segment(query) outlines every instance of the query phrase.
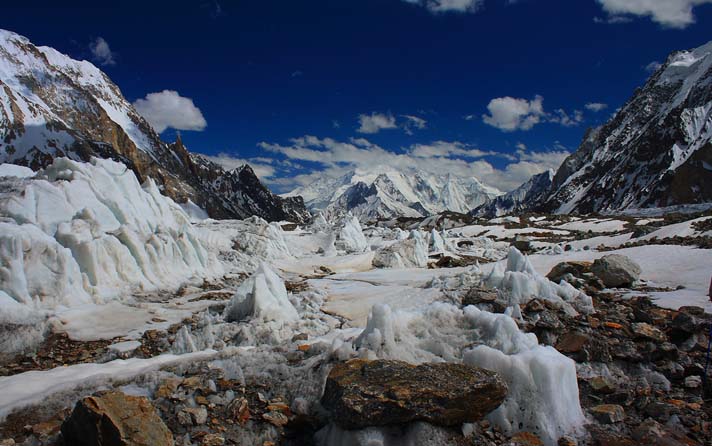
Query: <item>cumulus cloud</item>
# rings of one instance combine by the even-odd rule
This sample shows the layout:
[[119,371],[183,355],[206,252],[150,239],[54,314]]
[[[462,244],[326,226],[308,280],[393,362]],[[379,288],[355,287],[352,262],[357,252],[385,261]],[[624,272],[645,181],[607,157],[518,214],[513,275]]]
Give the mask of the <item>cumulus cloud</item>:
[[374,134],[386,129],[393,129],[397,128],[395,117],[389,113],[388,114],[382,113],[374,112],[370,114],[363,114],[359,115],[358,120],[360,125],[356,132],[367,134]]
[[208,155],[201,155],[204,157],[220,165],[227,170],[232,170],[247,164],[249,164],[257,176],[262,180],[268,182],[275,175],[276,169],[270,164],[274,161],[268,158],[260,157],[247,159],[236,157],[227,153],[220,153],[214,156]]
[[180,130],[187,130],[202,131],[207,125],[201,111],[194,104],[192,99],[180,96],[177,91],[169,90],[163,90],[162,92],[152,93],[148,94],[145,98],[136,100],[133,105],[139,114],[143,116],[156,131],[156,132],[161,133],[168,128]]
[[608,106],[608,105],[604,103],[594,102],[590,102],[585,105],[585,108],[590,111],[595,112],[599,112],[609,107]]
[[687,27],[695,22],[695,17],[693,11],[694,7],[705,4],[712,4],[712,0],[597,0],[604,10],[608,15],[608,23],[628,19],[631,17],[649,17],[653,21],[664,27],[681,29]]
[[425,8],[432,13],[475,13],[483,7],[484,0],[404,0],[405,2],[418,5]]
[[[336,178],[349,172],[368,173],[387,171],[394,168],[406,172],[410,169],[417,169],[433,174],[445,175],[449,173],[462,177],[473,176],[490,185],[504,191],[513,190],[534,175],[549,169],[556,169],[570,152],[559,149],[553,151],[506,154],[478,149],[461,142],[436,141],[430,144],[415,144],[406,148],[403,153],[395,153],[370,142],[364,138],[352,139],[346,142],[327,138],[318,138],[314,136],[304,136],[293,139],[286,145],[263,142],[259,145],[263,150],[285,157],[290,160],[314,163],[315,167],[311,170],[292,177],[284,177],[273,182],[287,188],[308,184],[323,176]],[[511,162],[503,169],[495,168],[484,156],[499,156],[507,159]]]
[[115,54],[110,48],[109,45],[105,39],[101,37],[98,37],[90,43],[89,48],[91,52],[93,60],[103,66],[116,65]]
[[489,125],[508,132],[519,130],[528,130],[540,122],[545,115],[543,108],[543,97],[537,95],[534,99],[530,100],[510,97],[509,96],[492,99],[489,103],[487,107],[489,114],[482,115],[483,121]]
[[[482,115],[482,122],[506,132],[531,130],[537,124],[546,122],[558,124],[567,127],[577,126],[584,121],[583,111],[579,110],[568,112],[561,108],[557,109],[552,112],[545,112],[543,105],[543,96],[537,95],[531,100],[506,96],[492,99],[487,106],[488,113]],[[464,118],[470,121],[473,116],[469,115]]]

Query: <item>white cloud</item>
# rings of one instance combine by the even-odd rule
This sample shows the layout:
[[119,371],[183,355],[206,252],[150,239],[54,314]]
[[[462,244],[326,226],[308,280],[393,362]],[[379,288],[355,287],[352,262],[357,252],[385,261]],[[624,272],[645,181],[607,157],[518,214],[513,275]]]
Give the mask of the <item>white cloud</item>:
[[585,105],[585,108],[593,112],[599,112],[609,107],[608,106],[608,105],[604,103],[594,102],[590,102]]
[[432,13],[445,13],[449,12],[466,13],[476,13],[482,6],[485,0],[404,0],[405,2],[415,4],[427,9]]
[[260,157],[245,159],[235,157],[227,153],[220,153],[216,156],[206,155],[201,155],[204,157],[220,165],[227,170],[232,170],[248,163],[257,176],[262,180],[269,182],[270,178],[273,177],[276,171],[275,167],[269,164],[274,160],[268,158]]
[[167,90],[160,92],[148,94],[145,98],[136,100],[133,104],[139,114],[141,114],[158,133],[161,133],[168,128],[180,130],[190,130],[201,131],[208,125],[201,112],[194,104],[192,99],[180,96],[177,91]]
[[[297,176],[277,178],[273,183],[286,188],[308,184],[321,176],[337,177],[353,170],[363,173],[370,173],[387,170],[393,168],[404,171],[416,169],[435,174],[451,174],[459,176],[474,176],[487,184],[506,191],[516,188],[535,174],[540,173],[550,168],[556,169],[570,152],[558,149],[548,152],[518,152],[514,154],[506,154],[490,151],[484,151],[460,142],[437,141],[430,144],[416,144],[406,148],[404,153],[395,153],[370,142],[364,138],[352,139],[348,143],[328,138],[323,139],[312,136],[304,136],[290,140],[289,146],[262,142],[259,146],[266,151],[284,156],[288,159],[314,163],[318,166]],[[511,161],[504,169],[498,169],[482,157],[486,156],[501,156]]]
[[91,52],[93,60],[100,64],[101,66],[116,65],[115,54],[110,48],[109,45],[105,39],[101,37],[97,37],[95,40],[90,43],[89,48]]
[[417,116],[411,115],[400,115],[406,120],[401,125],[406,134],[412,135],[415,130],[421,130],[426,128],[427,124],[426,120]]
[[657,61],[653,61],[648,64],[644,67],[645,71],[652,73],[656,71],[662,67],[661,63]]
[[631,17],[629,16],[649,17],[655,22],[665,27],[682,29],[694,23],[695,19],[693,12],[694,7],[705,4],[712,4],[712,0],[597,0],[601,5],[603,9],[609,16],[608,21],[615,20],[621,20]]
[[553,114],[547,115],[547,122],[557,123],[565,127],[571,127],[579,125],[583,120],[583,113],[579,110],[575,110],[571,115],[562,109],[556,109]]
[[509,132],[517,130],[528,130],[540,122],[545,115],[543,108],[543,98],[538,95],[531,101],[524,99],[509,97],[503,97],[492,99],[487,106],[489,113],[482,116],[485,123],[501,130]]
[[393,129],[397,128],[395,117],[389,113],[387,114],[374,112],[370,114],[361,114],[358,118],[360,126],[357,130],[358,133],[373,134],[377,133],[380,131],[386,129]]

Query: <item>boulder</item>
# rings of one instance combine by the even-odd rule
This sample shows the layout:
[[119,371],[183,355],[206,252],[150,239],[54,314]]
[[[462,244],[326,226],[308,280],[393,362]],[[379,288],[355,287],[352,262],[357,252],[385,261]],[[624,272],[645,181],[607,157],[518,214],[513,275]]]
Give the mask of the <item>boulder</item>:
[[567,274],[571,274],[576,278],[583,279],[587,273],[591,273],[592,264],[591,262],[581,261],[568,261],[566,262],[562,262],[553,267],[546,277],[551,281],[556,283],[560,283],[563,277]]
[[334,423],[346,429],[358,429],[370,426],[396,425],[416,421],[423,421],[442,426],[456,426],[477,421],[499,406],[507,395],[507,387],[503,380],[494,372],[463,364],[449,363],[429,363],[414,365],[402,361],[388,360],[368,361],[357,359],[335,365],[328,376],[322,402],[325,407],[331,411]]
[[81,399],[76,405],[72,413],[63,423],[61,429],[64,443],[79,446],[172,446],[174,442],[172,434],[159,416],[156,410],[147,398],[127,395],[116,391],[106,391]]
[[594,261],[591,270],[603,283],[607,287],[626,287],[630,286],[639,279],[641,271],[640,266],[635,262],[626,256],[618,254],[609,254]]

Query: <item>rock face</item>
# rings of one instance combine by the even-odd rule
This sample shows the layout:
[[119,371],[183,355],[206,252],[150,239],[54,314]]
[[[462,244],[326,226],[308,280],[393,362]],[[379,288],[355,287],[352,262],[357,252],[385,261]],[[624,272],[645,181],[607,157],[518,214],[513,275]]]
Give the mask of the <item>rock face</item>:
[[136,397],[113,391],[99,393],[85,398],[78,402],[70,416],[66,419],[61,428],[62,434],[65,444],[81,446],[173,446],[174,442],[172,434],[163,422],[149,400],[143,397]]
[[606,287],[616,287],[629,286],[639,279],[641,271],[640,266],[635,262],[626,256],[618,254],[611,254],[595,260],[591,268],[592,272],[601,280]]
[[712,200],[712,170],[705,168],[712,163],[712,42],[690,51],[679,51],[670,55],[667,60],[633,96],[611,120],[602,127],[589,131],[577,151],[566,159],[555,175],[550,194],[541,210],[563,213],[585,213],[634,208],[667,206],[679,204],[708,202]]
[[161,187],[163,192],[181,204],[189,200],[206,210],[212,218],[245,218],[255,214],[269,221],[289,220],[301,223],[310,217],[300,197],[282,198],[273,194],[263,186],[248,165],[228,171],[200,155],[190,153],[179,138],[175,143],[165,144],[146,121],[122,95],[118,87],[99,69],[87,61],[76,61],[51,48],[34,46],[28,39],[8,31],[0,30],[0,115],[0,163],[12,163],[30,167],[34,170],[48,166],[56,157],[68,157],[75,160],[88,161],[91,157],[110,158],[123,163],[133,170],[141,183],[149,176]]
[[549,170],[542,173],[534,175],[526,182],[516,189],[503,195],[492,198],[483,204],[471,211],[471,215],[479,217],[491,218],[509,214],[515,214],[535,207],[546,199],[554,177],[554,170]]
[[329,375],[321,403],[332,412],[334,422],[343,428],[351,429],[407,423],[413,421],[425,421],[436,425],[451,426],[477,421],[500,405],[507,394],[507,386],[496,373],[467,365],[450,363],[428,363],[415,366],[401,361],[383,360],[370,361],[353,360],[335,365]]

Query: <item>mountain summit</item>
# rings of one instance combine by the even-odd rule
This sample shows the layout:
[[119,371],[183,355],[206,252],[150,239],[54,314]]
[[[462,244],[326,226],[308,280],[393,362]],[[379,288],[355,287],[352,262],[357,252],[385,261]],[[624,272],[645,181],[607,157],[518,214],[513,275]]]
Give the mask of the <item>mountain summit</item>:
[[419,170],[398,171],[391,168],[381,168],[365,174],[353,171],[338,178],[324,177],[307,186],[296,189],[285,196],[302,196],[310,209],[323,211],[329,214],[349,211],[363,221],[397,217],[422,217],[445,211],[465,213],[502,193],[498,190],[484,185],[473,177],[457,177],[453,175],[435,175]]
[[262,185],[250,167],[229,171],[199,155],[190,153],[180,140],[170,144],[163,142],[147,122],[122,95],[118,87],[99,69],[88,61],[76,61],[52,48],[35,46],[27,39],[10,31],[0,30],[0,163],[14,163],[37,169],[48,166],[56,157],[66,157],[77,160],[87,160],[93,156],[121,161],[135,172],[141,182],[151,176],[164,192],[178,202],[190,200],[207,211],[212,218],[242,218],[255,215],[271,220],[291,220],[301,222],[310,216],[298,196],[285,199],[275,195]]
[[566,159],[554,177],[551,192],[543,206],[544,210],[566,213],[575,212],[584,213],[707,202],[712,200],[712,42],[692,50],[675,52],[668,59],[615,115],[605,126],[589,131],[577,151]]

